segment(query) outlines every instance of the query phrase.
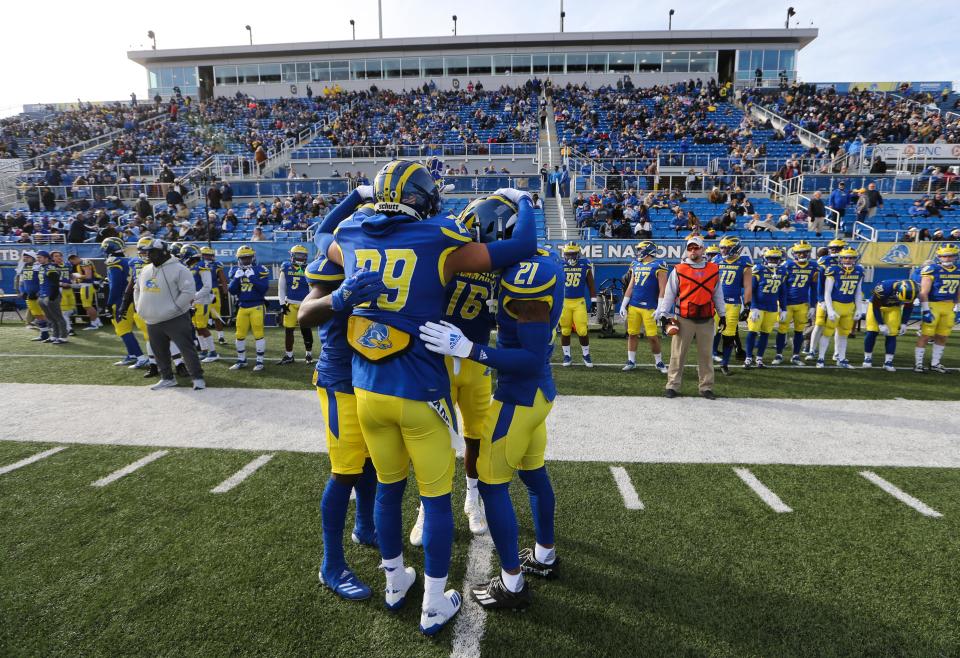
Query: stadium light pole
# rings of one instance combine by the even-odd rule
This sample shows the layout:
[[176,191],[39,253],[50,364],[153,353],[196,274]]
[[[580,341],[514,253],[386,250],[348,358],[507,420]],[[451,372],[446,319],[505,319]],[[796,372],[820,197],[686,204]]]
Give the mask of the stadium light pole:
[[355,40],[355,23],[354,19],[350,19],[349,23],[350,23],[352,31],[352,39]]
[[560,32],[563,33],[564,31],[564,24],[565,14],[563,0],[560,0]]
[[675,9],[670,9],[668,15],[668,31],[672,31],[672,18],[675,13]]
[[152,40],[152,49],[156,51],[156,40],[154,31],[150,30],[149,30],[147,34],[148,38]]
[[786,19],[785,24],[785,29],[789,29],[790,18],[796,14],[794,7],[790,6],[792,7],[788,7]]
[[245,25],[245,29],[248,31],[250,44],[252,47],[253,43],[252,34],[252,29],[250,25],[248,24],[249,25]]
[[453,23],[453,36],[456,37],[457,35],[457,15],[453,15],[452,17]]
[[382,0],[378,0],[378,16],[379,38],[381,39],[383,38],[382,21]]

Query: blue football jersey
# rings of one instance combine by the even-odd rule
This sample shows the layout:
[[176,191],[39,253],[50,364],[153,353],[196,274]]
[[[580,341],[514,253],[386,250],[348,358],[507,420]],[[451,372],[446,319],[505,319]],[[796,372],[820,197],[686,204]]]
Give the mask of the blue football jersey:
[[285,261],[281,266],[281,271],[285,278],[286,284],[286,296],[288,301],[294,303],[301,303],[308,293],[308,281],[306,275],[306,265],[293,261]]
[[[360,268],[381,273],[387,290],[372,303],[360,305],[353,312],[361,321],[353,325],[366,328],[355,338],[347,333],[351,346],[358,351],[353,360],[353,383],[356,388],[412,400],[435,401],[449,395],[450,385],[443,357],[429,351],[418,337],[420,326],[428,321],[438,321],[443,315],[448,281],[444,279],[444,265],[450,253],[472,240],[472,236],[460,221],[446,216],[437,216],[420,221],[407,216],[363,215],[356,214],[342,223],[333,234],[342,254],[345,274],[349,278]],[[360,354],[364,351],[370,356],[382,352],[391,358],[370,359]]]
[[818,258],[817,263],[819,269],[817,289],[817,302],[823,302],[824,298],[826,274],[830,268],[839,263],[837,255],[829,254]]
[[[208,266],[202,259],[189,268],[191,269],[194,279],[195,286],[198,293],[204,286],[203,277],[203,273],[210,271]],[[211,277],[211,290],[212,288],[212,275]]]
[[[321,348],[316,365],[316,385],[342,392],[353,392],[351,378],[353,353],[347,342],[347,326],[348,316],[344,314],[335,314],[332,318],[318,327],[318,331]],[[330,290],[337,289],[344,279],[343,269],[327,259],[324,250],[319,258],[308,265],[305,272],[306,279],[311,283],[321,284]]]
[[130,263],[131,258],[111,256],[105,259],[107,270],[109,289],[108,298],[107,302],[108,306],[121,305],[128,281],[132,271]]
[[50,274],[58,270],[57,266],[52,263],[44,264],[36,263],[33,268],[36,273],[38,288],[38,293],[40,297],[52,297],[56,296],[52,280]]
[[458,327],[470,341],[484,346],[489,343],[490,332],[496,322],[486,303],[488,299],[496,299],[498,276],[493,273],[459,273],[447,286],[447,301],[443,316],[444,320]]
[[881,306],[897,306],[902,304],[897,295],[897,285],[903,280],[895,279],[880,281],[873,289],[871,301],[876,301]]
[[[550,321],[551,337],[555,336],[563,306],[564,290],[561,279],[566,273],[549,254],[541,250],[534,257],[507,268],[502,272],[497,317],[498,332],[496,347],[501,348],[521,348],[517,331],[518,319],[511,313],[509,305],[512,300],[527,300],[546,301],[550,306]],[[522,374],[499,372],[494,398],[505,403],[529,406],[533,404],[538,388],[549,402],[557,395],[550,364],[552,348],[547,351],[543,367],[538,371]]]
[[932,284],[928,298],[930,302],[945,301],[956,301],[957,293],[960,288],[960,268],[953,266],[948,268],[941,264],[935,263],[922,268],[921,279],[926,278],[932,279]]
[[254,273],[252,276],[244,276],[240,278],[235,278],[235,274],[240,267],[235,265],[230,271],[228,288],[230,293],[236,296],[240,308],[252,308],[265,304],[265,296],[270,282],[270,270],[264,265],[256,264],[243,269],[252,269]]
[[825,279],[832,279],[834,283],[831,295],[832,301],[836,302],[845,303],[854,302],[856,297],[856,291],[860,287],[864,277],[864,270],[862,266],[856,265],[849,270],[839,265],[831,265],[826,272]]
[[819,269],[816,264],[808,261],[805,265],[801,265],[795,261],[790,260],[784,266],[786,279],[785,284],[787,288],[787,305],[812,304],[816,304],[816,297],[815,293],[819,278]]
[[20,274],[19,283],[20,293],[27,295],[34,295],[38,294],[39,288],[38,273],[34,270],[35,266],[40,267],[35,263],[29,265],[25,265]]
[[764,264],[753,268],[753,288],[752,307],[764,311],[777,311],[786,308],[785,270],[779,266],[772,266]]
[[753,267],[753,263],[747,255],[741,255],[731,260],[718,255],[715,260],[719,267],[719,277],[723,292],[725,304],[740,304],[743,294],[744,271],[749,267]]
[[659,300],[660,287],[657,274],[661,272],[668,273],[668,267],[664,260],[654,259],[649,262],[645,263],[635,259],[630,267],[633,283],[633,287],[629,301],[629,306],[656,310]]
[[591,264],[589,260],[581,257],[577,259],[576,263],[572,265],[565,261],[563,265],[564,279],[564,295],[566,299],[589,299],[589,289],[587,283],[587,279],[588,275],[591,271]]

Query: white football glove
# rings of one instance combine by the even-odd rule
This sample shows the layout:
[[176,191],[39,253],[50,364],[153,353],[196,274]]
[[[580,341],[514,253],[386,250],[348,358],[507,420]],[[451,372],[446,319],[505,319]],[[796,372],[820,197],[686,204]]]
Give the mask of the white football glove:
[[860,308],[855,311],[854,316],[854,320],[857,321],[863,320],[865,318],[866,314],[865,310],[862,308]]
[[496,195],[502,196],[507,199],[516,204],[519,204],[521,199],[524,198],[531,200],[531,195],[527,192],[526,192],[512,188],[499,188],[493,193]]
[[827,313],[827,317],[828,321],[832,322],[836,322],[838,318],[838,315],[832,307],[828,307],[826,311]]
[[654,313],[654,320],[659,323],[665,316],[666,318],[666,313],[663,311],[659,309],[657,309]]
[[255,275],[255,270],[252,268],[247,268],[245,271],[245,276],[251,277]]
[[442,320],[440,323],[428,322],[420,326],[420,339],[424,342],[427,349],[439,354],[462,358],[469,357],[474,343],[464,336],[461,330],[454,325]]
[[355,188],[361,198],[365,201],[374,201],[374,190],[372,185],[360,185]]
[[781,323],[785,322],[785,321],[787,317],[787,311],[782,309],[779,313],[779,322]]
[[816,307],[811,307],[810,309],[809,307],[807,314],[807,318],[808,322],[812,322],[814,320],[816,313]]
[[760,318],[761,311],[756,308],[752,308],[750,312],[749,317],[750,322],[756,323]]
[[899,336],[903,336],[907,332],[907,328],[906,324],[901,324],[900,330],[898,334]]
[[887,337],[890,333],[889,328],[887,324],[880,324],[879,327],[879,333]]
[[237,279],[243,278],[245,275],[246,270],[239,268],[235,271],[234,276],[234,278]]
[[628,304],[626,300],[621,304],[619,311],[619,314],[621,318],[625,320],[627,317],[627,308]]

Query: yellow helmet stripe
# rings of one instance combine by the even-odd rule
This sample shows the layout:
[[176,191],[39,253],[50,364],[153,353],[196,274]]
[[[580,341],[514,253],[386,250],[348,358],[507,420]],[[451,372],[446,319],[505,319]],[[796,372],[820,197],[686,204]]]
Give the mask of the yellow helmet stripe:
[[401,175],[399,180],[394,190],[394,202],[399,203],[402,196],[402,191],[405,184],[412,174],[419,169],[427,169],[416,163],[411,163]]
[[389,201],[393,199],[387,198],[387,195],[393,197],[393,192],[391,185],[394,170],[403,163],[400,161],[395,161],[388,164],[385,173],[383,188],[385,195],[384,201]]

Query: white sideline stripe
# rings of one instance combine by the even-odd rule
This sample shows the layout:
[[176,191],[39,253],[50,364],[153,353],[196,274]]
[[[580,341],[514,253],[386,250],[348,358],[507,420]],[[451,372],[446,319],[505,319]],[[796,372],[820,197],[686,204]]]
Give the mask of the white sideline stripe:
[[169,450],[158,450],[114,472],[103,478],[92,483],[91,486],[100,487],[106,486],[154,461],[168,454]]
[[246,465],[241,469],[222,483],[211,489],[211,493],[226,493],[238,485],[272,459],[273,454],[266,454],[258,457]]
[[764,502],[776,512],[781,513],[788,513],[794,510],[785,504],[779,497],[761,482],[756,477],[752,472],[744,468],[734,468],[735,472],[745,484],[751,488]]
[[628,510],[643,510],[644,506],[637,493],[625,468],[620,466],[610,466],[610,470],[616,483],[624,502],[625,506]]
[[931,508],[921,501],[905,492],[872,471],[861,471],[860,475],[880,488],[892,496],[925,516],[936,518],[941,518],[943,515],[939,512]]
[[32,354],[10,353],[0,353],[0,357],[13,358],[50,358],[73,359],[122,359],[124,355],[90,355],[68,354]]
[[471,587],[486,582],[489,577],[493,552],[493,543],[489,532],[482,535],[475,535],[471,541],[462,591],[462,608],[455,622],[450,658],[475,658],[480,655],[480,643],[484,633],[486,614],[482,607],[473,599],[470,593]]
[[68,446],[59,446],[38,453],[14,463],[1,467],[0,468],[0,476],[41,460],[66,449]]

